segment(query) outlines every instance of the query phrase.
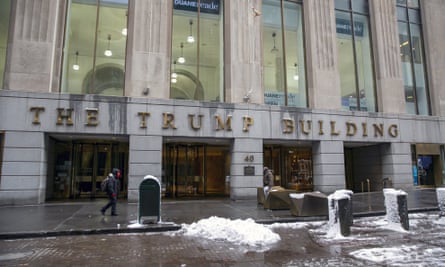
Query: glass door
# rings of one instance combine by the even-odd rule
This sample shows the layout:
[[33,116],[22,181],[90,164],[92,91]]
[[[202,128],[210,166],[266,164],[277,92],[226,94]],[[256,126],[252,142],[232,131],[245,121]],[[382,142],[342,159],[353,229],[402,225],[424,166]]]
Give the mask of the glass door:
[[164,151],[163,159],[164,165],[164,173],[163,182],[166,188],[165,196],[175,198],[191,198],[209,196],[228,196],[230,187],[227,177],[230,169],[229,149],[225,147],[215,146],[210,146],[202,144],[166,144]]
[[112,169],[111,164],[111,154],[112,148],[110,144],[97,144],[80,143],[78,144],[74,144],[74,162],[72,192],[74,193],[74,198],[93,198],[97,195],[104,195],[105,193],[100,191],[100,183]]

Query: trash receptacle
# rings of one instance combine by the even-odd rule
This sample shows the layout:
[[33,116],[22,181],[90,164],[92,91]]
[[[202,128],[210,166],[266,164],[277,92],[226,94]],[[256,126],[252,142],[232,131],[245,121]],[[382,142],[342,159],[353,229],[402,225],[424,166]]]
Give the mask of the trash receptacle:
[[161,186],[159,181],[155,176],[148,175],[144,177],[144,179],[139,186],[139,194],[138,217],[138,221],[141,225],[145,221],[156,223],[160,221],[161,207]]

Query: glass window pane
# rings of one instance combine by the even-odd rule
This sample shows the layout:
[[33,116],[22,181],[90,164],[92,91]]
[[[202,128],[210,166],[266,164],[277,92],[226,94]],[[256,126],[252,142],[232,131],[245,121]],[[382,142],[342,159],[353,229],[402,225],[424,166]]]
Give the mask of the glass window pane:
[[281,9],[279,1],[275,1],[265,0],[263,4],[262,16],[263,20],[263,57],[264,61],[263,66],[265,93],[265,103],[271,105],[285,105],[284,89],[283,50],[281,28]]
[[419,10],[409,9],[408,10],[409,21],[412,23],[416,23],[420,24],[420,14]]
[[375,111],[375,102],[376,104],[374,89],[373,68],[372,63],[372,59],[369,24],[367,16],[359,15],[354,15],[355,37],[355,49],[357,69],[358,81],[358,86],[359,94],[358,98],[360,102],[360,110],[365,111]]
[[[223,101],[224,76],[223,65],[223,15],[213,15],[205,16],[201,13],[200,24],[200,37],[198,41],[199,47],[199,79],[203,87],[203,92],[195,91],[195,99],[218,102]],[[222,10],[222,1],[220,4],[220,10]]]
[[357,108],[356,82],[354,58],[354,52],[352,36],[352,26],[351,28],[352,22],[348,12],[342,12],[336,11],[337,43],[339,65],[340,79],[342,101],[342,105],[343,109],[350,110],[356,110]]
[[396,0],[397,5],[401,5],[406,6],[406,1],[408,0]]
[[[173,16],[172,49],[172,60],[170,97],[174,99],[187,99],[213,101],[223,101],[224,76],[223,73],[223,44],[222,40],[223,30],[222,0],[218,5],[218,10],[201,9],[198,18],[198,10],[187,8],[186,10],[179,5],[174,5]],[[198,36],[198,28],[200,31]]]
[[407,12],[406,8],[398,7],[397,8],[397,17],[399,21],[408,21]]
[[[90,93],[90,88],[87,83],[84,85],[84,78],[93,71],[94,53],[95,27],[90,26],[96,24],[97,5],[89,4],[72,3],[69,7],[69,20],[67,23],[67,27],[64,54],[64,70],[62,84],[62,92],[77,94]],[[84,86],[88,88],[87,92],[82,90]]]
[[287,83],[288,106],[306,107],[307,103],[305,73],[304,51],[302,20],[302,14],[301,5],[293,3],[285,2],[284,7],[284,18],[285,38],[286,42],[285,46],[286,50],[286,61]]
[[426,82],[424,68],[423,51],[421,34],[421,30],[419,25],[415,25],[411,24],[411,37],[413,61],[415,79],[416,91],[416,98],[418,109],[419,114],[424,115],[428,115],[429,112],[428,107],[428,98]]
[[6,59],[7,40],[9,28],[9,24],[10,12],[11,1],[9,0],[3,0],[1,1],[0,2],[0,89],[4,88],[3,87],[4,72]]
[[105,4],[100,4],[99,11],[99,22],[97,35],[96,58],[96,62],[94,80],[94,94],[113,95],[123,95],[124,83],[125,56],[126,46],[126,34],[123,30],[127,28],[127,6],[108,2],[103,3]]
[[406,23],[398,22],[399,31],[400,53],[402,65],[403,78],[404,82],[405,94],[406,107],[407,113],[412,114],[417,114],[416,108],[415,99],[414,89],[413,91],[414,86],[414,82],[412,72],[411,55],[408,31],[408,24]]
[[350,0],[335,0],[335,7],[336,9],[349,10],[351,9],[350,4]]
[[369,5],[367,0],[355,0],[351,2],[352,6],[352,10],[355,12],[363,13],[368,14],[369,12]]
[[408,0],[407,3],[408,7],[413,8],[419,8],[419,0]]
[[[103,4],[98,6],[97,1],[91,0],[83,1],[70,1],[68,11],[69,13],[65,38],[64,59],[64,64],[62,78],[62,92],[81,94],[92,94],[123,95],[124,79],[126,39],[127,9],[127,1],[102,1]],[[96,27],[97,23],[99,28],[96,33]],[[106,55],[105,50],[109,50]]]

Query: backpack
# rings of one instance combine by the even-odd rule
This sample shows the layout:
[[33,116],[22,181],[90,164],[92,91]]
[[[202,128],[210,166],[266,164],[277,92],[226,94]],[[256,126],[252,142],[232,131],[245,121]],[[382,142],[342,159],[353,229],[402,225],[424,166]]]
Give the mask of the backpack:
[[106,192],[107,192],[108,186],[109,176],[108,176],[102,180],[101,185],[101,191]]

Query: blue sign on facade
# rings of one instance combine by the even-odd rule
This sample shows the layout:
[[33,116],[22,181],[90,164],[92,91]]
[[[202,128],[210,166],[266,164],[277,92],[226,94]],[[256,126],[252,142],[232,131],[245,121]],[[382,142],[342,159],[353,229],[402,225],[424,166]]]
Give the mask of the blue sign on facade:
[[[200,0],[199,2],[200,12],[204,13],[215,14],[219,14],[220,10],[220,0]],[[174,0],[174,9],[181,10],[197,12],[198,10],[198,0]]]

